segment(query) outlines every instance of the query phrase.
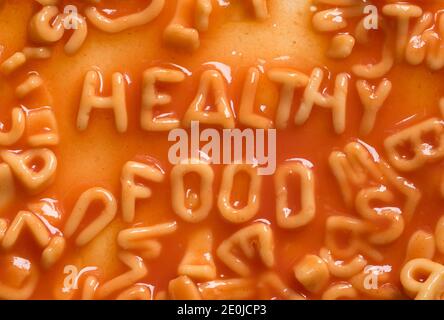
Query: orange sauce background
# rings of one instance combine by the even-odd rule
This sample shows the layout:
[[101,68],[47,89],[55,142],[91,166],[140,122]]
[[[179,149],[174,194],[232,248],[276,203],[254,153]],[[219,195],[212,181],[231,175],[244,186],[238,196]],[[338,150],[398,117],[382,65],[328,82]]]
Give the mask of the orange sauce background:
[[[144,132],[140,128],[141,80],[143,71],[151,66],[176,65],[191,71],[184,83],[161,88],[173,96],[172,104],[164,107],[164,111],[174,111],[180,119],[194,98],[201,73],[204,69],[217,68],[222,71],[228,83],[227,92],[237,113],[246,72],[250,66],[260,66],[266,70],[274,66],[292,67],[309,74],[314,66],[327,67],[334,77],[338,72],[349,72],[352,63],[378,60],[380,55],[380,46],[361,47],[346,61],[331,60],[324,57],[329,37],[312,32],[308,3],[304,1],[269,1],[271,18],[263,23],[255,21],[248,6],[237,0],[229,7],[214,7],[209,31],[201,34],[201,48],[192,54],[164,47],[161,34],[173,16],[175,0],[166,2],[166,7],[154,22],[113,35],[103,33],[89,25],[87,42],[75,56],[64,55],[63,46],[70,32],[53,47],[53,55],[49,60],[35,61],[8,77],[0,77],[0,121],[9,126],[10,110],[21,103],[28,108],[50,105],[56,113],[61,139],[55,150],[58,160],[57,178],[50,188],[32,198],[19,189],[15,202],[0,215],[10,220],[28,203],[42,199],[55,199],[62,215],[46,218],[52,225],[61,230],[79,195],[88,188],[98,186],[109,189],[120,202],[120,175],[123,164],[130,160],[146,161],[149,157],[157,159],[166,173],[164,182],[152,185],[153,197],[136,203],[136,225],[149,225],[178,220],[178,232],[160,239],[164,249],[160,257],[152,261],[147,261],[148,275],[142,282],[153,285],[156,291],[167,289],[168,281],[177,276],[177,266],[183,256],[190,234],[203,227],[210,227],[214,234],[214,254],[218,272],[221,278],[238,277],[220,262],[215,254],[216,245],[247,224],[234,225],[223,220],[216,205],[223,166],[215,166],[214,195],[203,195],[213,198],[213,209],[203,223],[191,224],[183,221],[172,211],[169,174],[172,169],[167,157],[170,144],[165,133]],[[376,126],[369,136],[359,137],[359,125],[363,110],[354,86],[357,77],[352,76],[347,106],[347,126],[344,134],[336,135],[333,129],[330,111],[315,107],[306,125],[296,126],[290,121],[289,128],[278,132],[277,165],[289,159],[302,158],[312,162],[316,181],[316,217],[310,224],[299,229],[286,231],[276,227],[273,176],[263,177],[260,211],[254,219],[266,219],[272,224],[275,240],[276,271],[291,288],[312,298],[320,298],[320,294],[309,294],[294,278],[292,268],[305,254],[317,254],[324,245],[325,222],[328,216],[343,215],[356,217],[357,213],[345,206],[337,183],[328,165],[328,156],[334,150],[341,150],[348,142],[360,139],[372,146],[384,157],[383,142],[386,137],[399,130],[439,114],[438,103],[443,91],[442,72],[431,72],[423,66],[413,67],[400,63],[387,76],[393,83],[393,90],[377,117]],[[54,290],[63,284],[63,267],[70,263],[79,267],[98,266],[99,279],[109,280],[127,270],[117,259],[116,235],[121,229],[131,227],[122,222],[120,209],[115,220],[94,241],[79,249],[70,240],[64,256],[53,269],[41,272],[40,282],[32,299],[54,299]],[[388,279],[400,288],[399,273],[404,261],[407,241],[418,228],[433,233],[436,222],[442,214],[442,200],[439,193],[442,165],[438,163],[404,176],[423,192],[421,202],[401,237],[391,245],[377,248],[384,254],[384,263],[368,262],[375,264],[388,264],[394,267]],[[93,68],[101,69],[105,80],[104,96],[108,93],[112,72],[125,73],[127,80],[128,132],[120,135],[115,131],[113,113],[108,111],[93,111],[88,129],[80,133],[75,126],[84,74]],[[38,7],[33,1],[6,1],[0,7],[0,31],[0,43],[6,47],[0,61],[21,49],[28,43],[26,32],[27,23]],[[14,89],[30,70],[37,71],[45,81],[45,90],[40,90],[28,100],[19,101],[13,96]],[[262,76],[256,104],[266,106],[265,114],[273,119],[279,96],[279,87]],[[0,253],[0,263],[12,255],[22,256],[37,264],[41,253],[30,237],[24,236],[12,252]],[[122,14],[142,9],[149,1],[123,0],[106,1],[105,7],[115,9]],[[233,199],[245,199],[246,180],[240,176],[233,193]],[[258,261],[254,261],[254,276],[266,270]],[[291,120],[297,108],[302,91],[295,94]],[[0,264],[0,281],[12,281],[5,278]],[[80,1],[63,1],[82,8]],[[195,190],[196,184],[189,178],[186,183]],[[25,143],[21,141],[15,149],[26,149]],[[435,261],[444,262],[443,256],[436,255]],[[297,192],[296,183],[292,183],[292,192]],[[374,39],[374,43],[380,43],[382,39]]]

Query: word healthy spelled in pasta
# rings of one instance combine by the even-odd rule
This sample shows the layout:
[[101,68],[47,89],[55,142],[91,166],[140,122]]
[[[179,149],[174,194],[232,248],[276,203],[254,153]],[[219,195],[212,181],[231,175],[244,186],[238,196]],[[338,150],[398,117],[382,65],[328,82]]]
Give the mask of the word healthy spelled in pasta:
[[444,300],[444,87],[441,80],[444,70],[444,3],[440,1],[352,0],[247,0],[243,1],[187,0],[0,0],[0,267],[0,299],[226,300],[231,299],[399,299]]

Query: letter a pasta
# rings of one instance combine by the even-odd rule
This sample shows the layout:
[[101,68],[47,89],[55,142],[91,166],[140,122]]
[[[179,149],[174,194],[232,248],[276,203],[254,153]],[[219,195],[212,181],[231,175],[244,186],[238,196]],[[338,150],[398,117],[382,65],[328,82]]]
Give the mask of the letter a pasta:
[[444,300],[444,85],[444,1],[396,0],[29,0],[0,1],[0,255],[0,300],[406,300]]

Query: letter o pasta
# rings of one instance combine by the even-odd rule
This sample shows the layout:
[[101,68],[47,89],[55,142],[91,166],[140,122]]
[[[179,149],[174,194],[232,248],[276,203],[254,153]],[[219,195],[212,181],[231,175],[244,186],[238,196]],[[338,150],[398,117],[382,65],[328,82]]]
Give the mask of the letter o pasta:
[[[0,300],[297,300],[444,300],[444,93],[444,1],[358,0],[173,0],[56,0],[0,1],[0,231]],[[186,303],[174,311],[179,315],[207,315],[209,310]]]
[[[172,203],[174,212],[185,221],[195,223],[202,221],[208,216],[212,208],[213,204],[212,196],[205,196],[208,195],[212,195],[213,189],[214,172],[210,165],[202,162],[190,160],[189,163],[182,163],[175,166],[174,167],[171,172],[171,181]],[[186,193],[184,183],[184,176],[190,173],[195,173],[199,175],[200,179],[200,184],[199,199],[200,203],[199,207],[195,209],[186,206]]]
[[[223,174],[218,200],[218,207],[221,214],[225,219],[233,223],[243,223],[253,218],[258,213],[260,202],[261,178],[257,173],[257,169],[252,166],[243,164],[233,164],[225,167]],[[248,194],[248,203],[242,208],[234,208],[231,202],[232,189],[235,182],[235,175],[240,172],[244,172],[247,173],[250,179]]]

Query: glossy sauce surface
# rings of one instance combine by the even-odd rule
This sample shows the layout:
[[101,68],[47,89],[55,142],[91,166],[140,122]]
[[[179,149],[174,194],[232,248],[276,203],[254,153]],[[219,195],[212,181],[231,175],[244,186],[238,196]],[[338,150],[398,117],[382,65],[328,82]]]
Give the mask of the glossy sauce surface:
[[[194,52],[184,52],[163,45],[162,34],[174,12],[177,1],[167,1],[162,13],[153,22],[115,34],[105,34],[90,25],[86,42],[74,56],[68,56],[62,51],[68,35],[53,46],[51,59],[31,62],[11,76],[0,78],[1,110],[9,110],[18,105],[28,108],[51,106],[55,113],[60,134],[60,143],[53,148],[58,161],[56,180],[40,194],[30,196],[18,186],[14,201],[0,212],[0,217],[10,221],[30,204],[39,201],[48,202],[41,216],[50,224],[54,234],[63,232],[63,227],[81,193],[90,187],[102,187],[112,192],[119,202],[121,190],[120,178],[123,165],[130,160],[159,165],[165,171],[165,180],[159,183],[144,182],[153,192],[151,199],[137,201],[135,222],[129,225],[123,222],[120,207],[113,222],[89,244],[79,248],[69,238],[63,256],[51,269],[40,271],[39,283],[31,299],[51,299],[59,297],[65,276],[63,272],[65,265],[96,268],[91,272],[104,282],[128,270],[117,258],[118,248],[116,237],[121,229],[177,221],[177,231],[160,239],[162,251],[158,258],[146,262],[149,274],[137,283],[147,284],[155,293],[167,290],[169,281],[177,277],[177,270],[191,234],[207,226],[214,234],[213,253],[219,280],[239,277],[217,258],[215,252],[217,246],[235,232],[257,220],[269,223],[273,230],[276,262],[270,270],[277,273],[288,287],[308,298],[320,299],[323,292],[310,293],[294,277],[293,268],[306,254],[317,254],[325,245],[326,221],[331,215],[357,217],[358,213],[344,203],[340,188],[329,166],[328,157],[334,151],[342,151],[348,142],[361,141],[375,149],[381,158],[386,159],[383,141],[392,134],[432,117],[440,117],[438,103],[443,93],[442,71],[431,71],[423,65],[411,66],[404,62],[397,63],[385,77],[393,83],[392,91],[378,114],[374,130],[367,136],[360,135],[359,130],[363,109],[355,88],[356,77],[350,70],[356,62],[372,62],[379,59],[382,40],[380,34],[375,34],[368,46],[357,45],[351,57],[343,60],[330,59],[325,56],[330,36],[315,32],[311,24],[310,3],[303,1],[269,1],[270,18],[263,22],[256,21],[252,15],[252,8],[238,1],[214,3],[209,30],[201,34],[201,46]],[[266,78],[266,72],[274,67],[293,68],[309,76],[313,68],[320,67],[329,72],[330,78],[324,85],[326,92],[332,93],[333,80],[339,72],[350,74],[345,133],[334,133],[330,110],[315,107],[305,125],[297,126],[292,121],[303,94],[303,89],[296,90],[288,128],[277,132],[277,166],[291,159],[302,159],[311,165],[315,178],[316,216],[309,224],[297,229],[284,230],[276,225],[274,184],[273,176],[263,176],[259,212],[252,220],[240,225],[230,223],[223,219],[216,205],[224,166],[212,165],[215,175],[212,193],[203,197],[213,197],[213,207],[206,219],[196,224],[184,222],[172,210],[171,199],[170,164],[167,157],[170,145],[167,132],[156,133],[144,131],[139,127],[143,71],[154,66],[165,66],[185,71],[186,79],[181,83],[159,87],[172,96],[172,103],[161,108],[181,119],[195,96],[203,70],[219,70],[227,82],[227,95],[237,115],[246,74],[250,67],[256,66],[262,71],[255,109],[273,120],[279,100],[280,86]],[[412,173],[400,173],[421,192],[421,199],[411,219],[406,222],[402,235],[391,244],[376,247],[383,257],[382,261],[367,260],[371,265],[388,265],[393,268],[385,281],[396,286],[401,294],[395,298],[405,298],[399,275],[404,264],[407,244],[412,234],[418,230],[434,233],[436,223],[442,215],[442,197],[440,193],[442,163],[438,161]],[[104,76],[102,96],[110,95],[111,74],[118,71],[125,75],[129,124],[128,131],[122,134],[116,131],[112,112],[93,110],[87,131],[79,132],[75,126],[84,77],[88,70],[100,70]],[[5,46],[0,61],[29,44],[26,27],[30,18],[40,5],[33,1],[7,1],[0,6],[0,31],[0,44]],[[37,265],[42,249],[25,233],[11,251],[0,251],[0,281],[14,286],[21,281],[7,268],[14,257],[22,257]],[[104,1],[96,6],[114,18],[144,8],[149,1]],[[44,86],[23,101],[14,97],[14,88],[25,79],[29,71],[37,71],[44,80]],[[240,174],[231,197],[245,203],[248,179]],[[249,262],[255,282],[268,269],[256,258]],[[79,229],[87,225],[102,207],[93,205]],[[192,192],[198,192],[197,177],[190,175],[184,180]],[[257,291],[251,298],[283,298],[270,289],[270,293]],[[298,179],[289,182],[290,194],[299,194]],[[9,111],[0,115],[0,121],[8,128],[10,120]],[[26,141],[19,141],[11,150],[27,150]],[[82,11],[86,4],[71,0],[58,5],[74,4]],[[444,256],[437,251],[433,260],[443,264]],[[420,5],[436,13],[440,5]],[[332,284],[345,281],[333,276],[328,281]],[[358,298],[373,298],[360,290]],[[300,203],[296,197],[291,203],[298,207]],[[398,194],[395,202],[402,201]]]

